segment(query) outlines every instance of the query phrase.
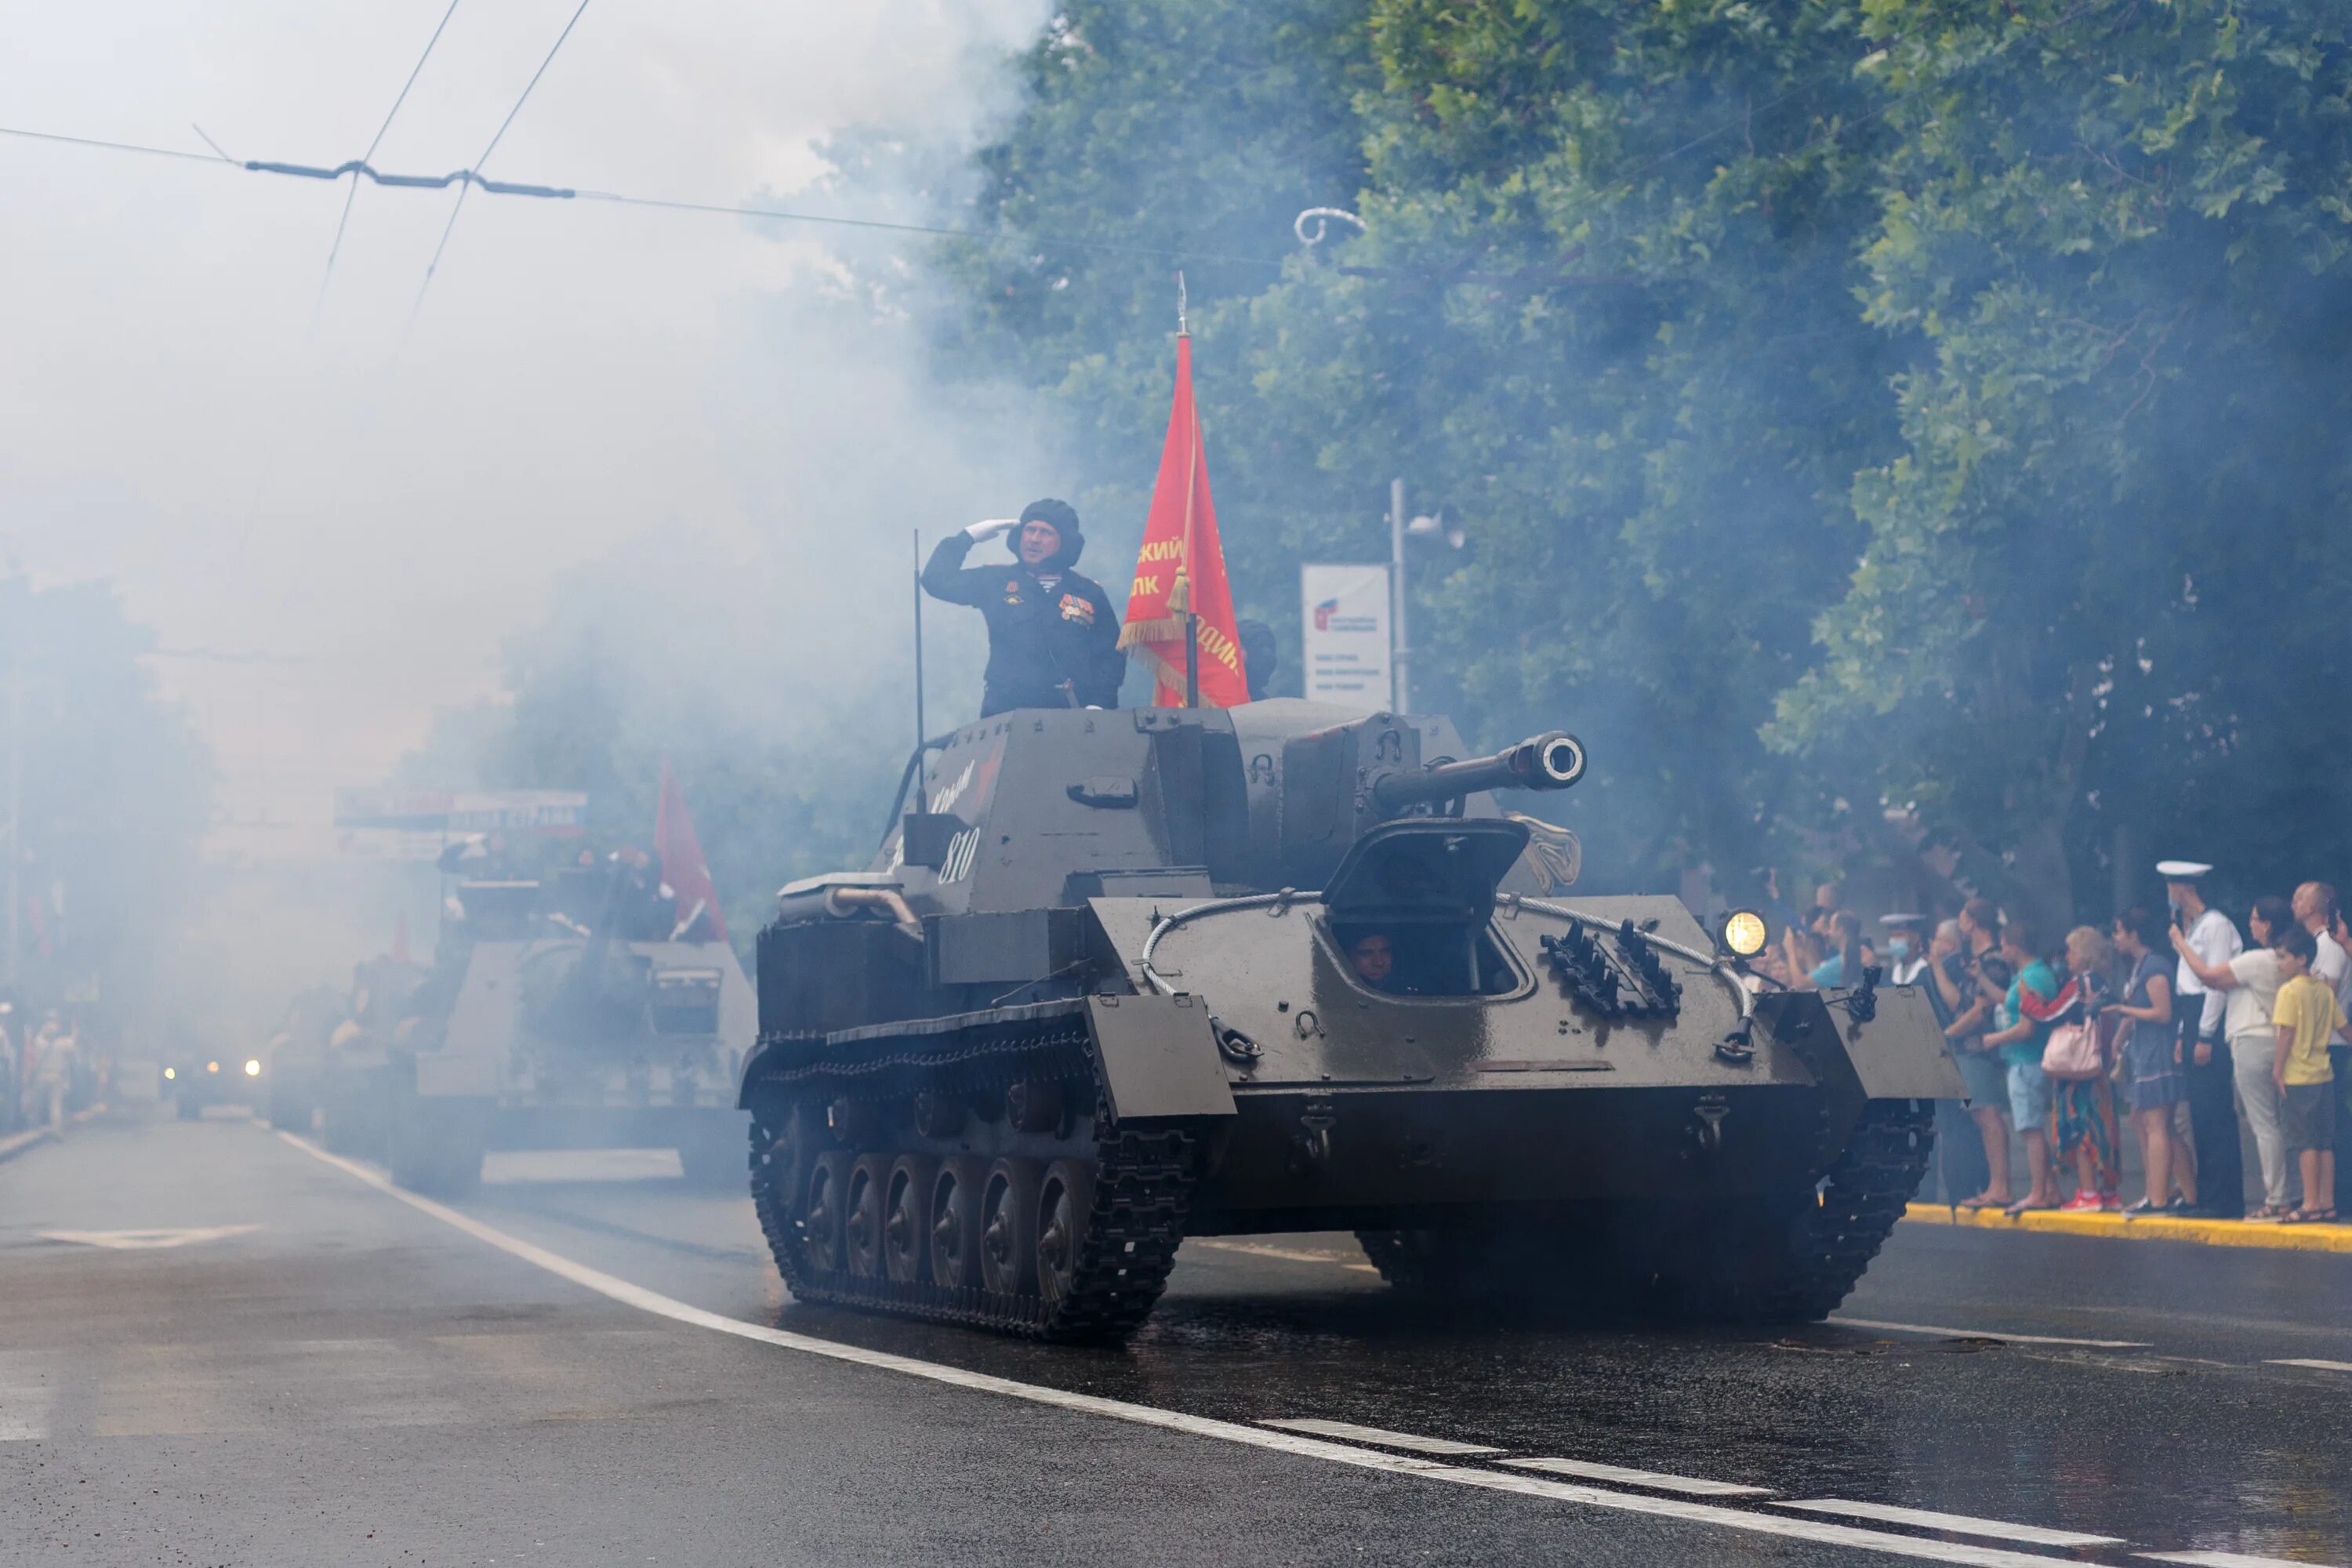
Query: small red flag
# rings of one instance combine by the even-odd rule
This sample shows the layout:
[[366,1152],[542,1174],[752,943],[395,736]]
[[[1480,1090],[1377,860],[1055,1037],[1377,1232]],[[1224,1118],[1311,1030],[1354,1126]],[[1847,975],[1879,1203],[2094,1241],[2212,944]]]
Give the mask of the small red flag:
[[677,923],[691,937],[698,934],[703,920],[707,918],[709,939],[722,942],[729,940],[710,875],[686,804],[667,757],[663,763],[655,835],[661,880],[675,894]]
[[1179,334],[1175,388],[1171,416],[1119,646],[1150,666],[1155,677],[1155,706],[1182,706],[1186,700],[1186,613],[1198,618],[1198,675],[1202,704],[1230,708],[1249,701],[1244,668],[1213,502],[1192,388],[1189,334]]

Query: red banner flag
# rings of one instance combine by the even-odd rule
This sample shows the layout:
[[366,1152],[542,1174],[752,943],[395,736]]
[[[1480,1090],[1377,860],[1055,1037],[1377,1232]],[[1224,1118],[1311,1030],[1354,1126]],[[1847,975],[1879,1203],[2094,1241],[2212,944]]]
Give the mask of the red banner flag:
[[727,932],[709,869],[687,806],[669,764],[664,758],[654,840],[663,884],[675,895],[677,924],[684,935],[690,940],[728,941]]
[[1182,706],[1186,700],[1186,615],[1198,618],[1198,679],[1201,702],[1205,706],[1232,707],[1249,701],[1244,668],[1212,499],[1192,382],[1189,334],[1179,334],[1175,390],[1171,413],[1119,646],[1148,664],[1155,676],[1155,706]]

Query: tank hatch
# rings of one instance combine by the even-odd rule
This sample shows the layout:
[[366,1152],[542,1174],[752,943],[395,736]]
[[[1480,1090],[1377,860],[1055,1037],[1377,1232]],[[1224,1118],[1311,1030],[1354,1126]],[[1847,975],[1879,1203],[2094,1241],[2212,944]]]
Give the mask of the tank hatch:
[[1351,847],[1325,888],[1323,902],[1334,922],[1480,924],[1491,915],[1498,884],[1527,847],[1529,829],[1515,820],[1491,819],[1407,819],[1375,826]]

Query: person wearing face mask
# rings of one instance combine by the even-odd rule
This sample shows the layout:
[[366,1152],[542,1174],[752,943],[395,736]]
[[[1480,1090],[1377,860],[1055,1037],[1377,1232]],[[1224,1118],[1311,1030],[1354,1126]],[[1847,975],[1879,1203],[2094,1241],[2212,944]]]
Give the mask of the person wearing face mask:
[[[921,587],[934,597],[982,610],[989,629],[990,652],[983,677],[982,719],[1019,708],[1110,707],[1116,705],[1128,662],[1118,647],[1119,623],[1103,587],[1073,569],[1085,543],[1075,510],[1062,500],[1048,499],[1032,502],[1017,520],[990,520],[946,536],[921,571]],[[974,543],[1011,534],[1015,560],[1004,566],[967,568],[962,564]]]
[[1929,962],[1925,937],[1925,918],[1916,914],[1896,913],[1881,916],[1881,924],[1886,930],[1885,952],[1888,963],[1887,983],[1897,987],[1921,984]]

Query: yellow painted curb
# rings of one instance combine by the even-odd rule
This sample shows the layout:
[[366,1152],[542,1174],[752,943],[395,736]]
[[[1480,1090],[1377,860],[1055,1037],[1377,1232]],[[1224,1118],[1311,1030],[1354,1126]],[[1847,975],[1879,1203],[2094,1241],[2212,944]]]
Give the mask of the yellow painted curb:
[[1964,1210],[1939,1205],[1911,1204],[1904,1218],[1912,1223],[2137,1239],[2162,1239],[2228,1247],[2343,1253],[2352,1253],[2352,1226],[2256,1224],[2244,1221],[2163,1215],[2131,1216],[2110,1213],[2070,1213],[2053,1210],[2032,1211],[2013,1217],[1995,1209]]

